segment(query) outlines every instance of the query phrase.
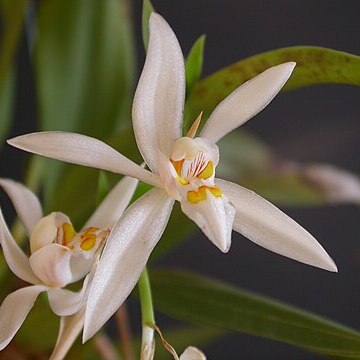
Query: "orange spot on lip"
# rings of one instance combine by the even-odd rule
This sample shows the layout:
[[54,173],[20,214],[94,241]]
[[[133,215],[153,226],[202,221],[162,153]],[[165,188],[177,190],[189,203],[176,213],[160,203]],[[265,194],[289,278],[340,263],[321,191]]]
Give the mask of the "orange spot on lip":
[[181,172],[184,161],[184,158],[183,160],[175,161],[171,160],[172,164],[173,164],[174,168],[179,176],[181,175]]

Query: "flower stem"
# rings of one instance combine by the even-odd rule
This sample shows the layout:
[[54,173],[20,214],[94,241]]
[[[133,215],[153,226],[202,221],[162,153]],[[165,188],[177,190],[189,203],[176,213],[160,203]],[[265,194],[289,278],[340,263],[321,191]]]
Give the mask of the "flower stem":
[[146,268],[145,268],[139,280],[138,285],[140,296],[143,329],[142,334],[141,356],[141,360],[152,360],[154,356],[155,347],[154,336],[154,329],[155,321],[153,305],[151,292],[151,288],[148,273]]
[[138,284],[140,295],[140,299],[142,316],[142,320],[143,324],[151,327],[155,322],[153,306],[150,281],[148,274],[147,269],[145,268],[139,280]]

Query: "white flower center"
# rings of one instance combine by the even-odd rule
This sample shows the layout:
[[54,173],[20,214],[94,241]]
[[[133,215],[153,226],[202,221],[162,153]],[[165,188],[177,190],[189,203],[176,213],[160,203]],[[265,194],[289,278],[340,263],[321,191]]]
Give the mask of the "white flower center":
[[208,190],[213,196],[222,197],[220,188],[216,186],[214,181],[215,169],[219,160],[219,151],[217,146],[205,138],[198,138],[182,137],[175,142],[170,158],[170,162],[172,167],[171,172],[175,180],[175,187],[181,199],[187,198],[190,203],[197,203],[202,200],[206,199]]
[[102,230],[96,227],[90,227],[85,229],[78,233],[74,229],[68,217],[60,212],[54,212],[39,221],[34,228],[30,237],[30,241],[31,255],[29,259],[31,268],[39,279],[40,279],[47,285],[53,287],[62,287],[72,282],[74,278],[79,279],[75,264],[81,262],[91,265],[97,255],[102,248],[110,232],[109,230]]

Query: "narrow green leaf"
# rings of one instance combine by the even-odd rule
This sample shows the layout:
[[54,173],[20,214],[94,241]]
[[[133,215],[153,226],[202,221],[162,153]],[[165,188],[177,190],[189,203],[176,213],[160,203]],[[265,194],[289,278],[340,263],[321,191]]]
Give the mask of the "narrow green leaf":
[[0,41],[0,125],[0,146],[2,146],[11,122],[15,89],[15,81],[13,61],[20,37],[23,26],[23,17],[27,4],[27,0],[21,0],[14,2],[10,0],[0,0],[0,18],[2,25],[2,35]]
[[7,75],[3,84],[0,88],[0,149],[3,145],[3,142],[6,137],[11,123],[13,111],[13,107],[15,91],[14,71],[9,71],[8,75]]
[[3,28],[0,46],[0,88],[1,88],[8,75],[17,47],[23,26],[23,18],[27,4],[27,0],[20,0],[16,1],[8,0],[0,0],[0,11],[2,24]]
[[150,0],[143,0],[142,17],[142,34],[145,50],[147,50],[149,38],[149,19],[152,12],[155,11],[153,6]]
[[[72,1],[50,0],[39,3],[38,24],[39,29],[34,51],[34,55],[39,103],[40,130],[54,130],[75,131],[101,138],[107,137],[122,126],[126,127],[129,121],[135,69],[135,62],[133,37],[127,2],[123,0],[106,0],[99,2],[95,0],[76,0]],[[49,162],[49,169],[46,184],[45,200],[47,205],[53,202],[49,195],[61,190],[60,176],[61,170],[64,166],[61,162]]]
[[77,0],[71,1],[52,0],[41,2],[38,15],[39,32],[35,48],[35,60],[37,80],[39,94],[41,125],[41,130],[63,130],[70,131],[75,130],[102,138],[111,134],[121,121],[126,121],[130,115],[131,94],[133,87],[135,66],[132,34],[130,30],[130,21],[126,1],[108,0],[98,2],[94,0]]
[[109,180],[107,177],[107,176],[106,172],[102,171],[99,171],[98,178],[96,202],[96,204],[100,204],[106,196],[110,190],[110,187]]
[[187,105],[188,118],[192,118],[197,115],[200,111],[204,111],[205,119],[209,116],[214,108],[228,95],[240,85],[270,67],[284,62],[293,61],[298,62],[293,74],[285,86],[283,90],[289,90],[317,84],[330,83],[346,84],[360,86],[360,57],[347,53],[325,48],[306,46],[297,46],[274,50],[259,54],[240,61],[218,71],[207,77],[198,83],[194,88]]
[[275,340],[301,347],[313,352],[341,359],[360,359],[360,333],[349,328],[318,316],[270,299],[200,276],[188,273],[164,270],[151,272],[152,285],[155,305],[157,310],[177,319],[197,324],[205,324],[231,330],[242,332]]
[[200,78],[201,76],[203,66],[204,50],[206,36],[202,34],[197,40],[192,47],[188,56],[185,63],[186,79],[186,96],[189,97],[194,87]]

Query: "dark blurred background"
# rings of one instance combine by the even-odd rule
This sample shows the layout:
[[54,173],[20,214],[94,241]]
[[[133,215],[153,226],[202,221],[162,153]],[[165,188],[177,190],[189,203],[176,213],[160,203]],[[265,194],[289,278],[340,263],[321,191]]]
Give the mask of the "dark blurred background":
[[[283,210],[295,219],[315,236],[337,263],[339,270],[338,275],[300,264],[262,249],[234,232],[232,250],[224,256],[198,231],[195,236],[168,255],[158,265],[189,269],[221,279],[243,288],[260,293],[330,318],[354,328],[360,330],[360,284],[358,280],[360,272],[360,208],[351,205]],[[335,1],[323,0],[314,1],[264,0],[185,0],[179,1],[153,0],[154,8],[166,18],[179,38],[183,50],[186,55],[194,41],[203,33],[207,35],[205,53],[204,76],[248,56],[276,48],[297,45],[316,45],[359,54],[360,20],[360,2],[356,0]],[[283,157],[303,162],[328,162],[360,174],[360,90],[355,87],[340,85],[325,85],[293,91],[280,95],[261,113],[243,127],[261,138]],[[320,357],[287,345],[241,334],[235,334],[209,346],[204,349],[210,359],[316,359]],[[16,117],[11,136],[35,129],[36,112],[33,83],[24,43],[18,55],[18,93],[16,99]],[[21,178],[25,155],[6,146],[1,153],[0,172],[2,177]],[[140,72],[144,57],[140,32],[141,0],[135,0],[133,15],[137,25],[137,38]],[[137,317],[138,307],[134,302],[131,307],[131,314]],[[169,320],[160,316],[160,324]]]

